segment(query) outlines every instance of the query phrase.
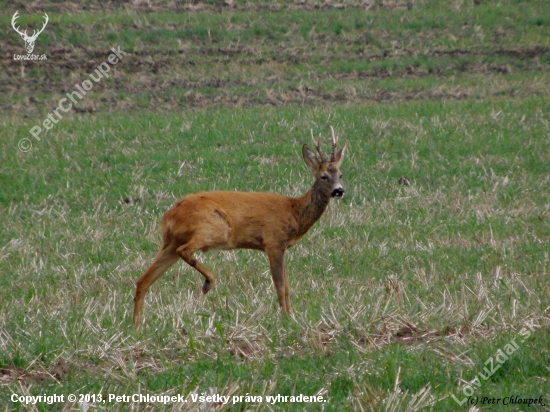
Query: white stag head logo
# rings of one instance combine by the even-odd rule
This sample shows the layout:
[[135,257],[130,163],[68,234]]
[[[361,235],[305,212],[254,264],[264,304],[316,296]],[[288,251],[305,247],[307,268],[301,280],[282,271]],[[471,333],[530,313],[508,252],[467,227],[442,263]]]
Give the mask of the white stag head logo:
[[49,20],[48,16],[45,12],[45,20],[41,29],[39,30],[34,30],[33,35],[28,37],[27,33],[27,29],[22,33],[17,26],[16,28],[16,20],[19,16],[18,15],[18,11],[16,11],[12,18],[12,26],[16,32],[20,35],[25,42],[25,46],[28,54],[31,54],[34,48],[36,40],[39,34],[43,31],[47,24]]

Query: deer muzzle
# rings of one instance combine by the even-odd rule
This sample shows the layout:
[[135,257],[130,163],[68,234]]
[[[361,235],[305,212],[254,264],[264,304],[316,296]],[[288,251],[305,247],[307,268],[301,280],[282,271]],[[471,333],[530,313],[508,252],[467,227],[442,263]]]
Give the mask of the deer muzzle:
[[340,198],[344,196],[345,190],[341,187],[336,187],[332,192],[332,197],[336,198]]

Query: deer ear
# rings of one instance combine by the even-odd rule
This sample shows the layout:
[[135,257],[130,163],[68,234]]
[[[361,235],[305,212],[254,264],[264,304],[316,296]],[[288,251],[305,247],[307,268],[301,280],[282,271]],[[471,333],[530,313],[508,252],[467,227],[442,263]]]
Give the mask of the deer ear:
[[335,154],[335,158],[334,162],[336,167],[339,168],[344,156],[346,146],[344,143],[344,146]]
[[304,144],[302,150],[303,159],[308,167],[313,170],[318,164],[318,162],[314,152],[311,150],[307,144]]

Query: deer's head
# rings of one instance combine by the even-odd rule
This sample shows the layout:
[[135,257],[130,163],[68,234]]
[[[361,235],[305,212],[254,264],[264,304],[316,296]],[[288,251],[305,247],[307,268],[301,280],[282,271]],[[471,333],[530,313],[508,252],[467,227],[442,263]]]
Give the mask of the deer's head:
[[25,46],[28,54],[31,54],[34,48],[36,40],[38,36],[44,29],[48,23],[49,19],[47,14],[44,15],[45,20],[41,29],[39,30],[34,30],[33,35],[28,37],[27,33],[27,29],[23,32],[20,31],[19,27],[16,27],[16,21],[18,17],[18,11],[12,16],[12,26],[16,32],[20,35],[25,42]]
[[345,191],[342,185],[342,175],[339,168],[344,156],[345,148],[345,144],[341,149],[337,151],[337,147],[338,141],[334,134],[334,130],[331,125],[332,153],[328,156],[322,152],[319,141],[315,142],[313,135],[313,131],[311,131],[313,142],[318,153],[313,152],[306,143],[302,149],[303,158],[306,164],[312,171],[316,180],[314,186],[318,190],[323,194],[329,197],[339,198],[343,197]]

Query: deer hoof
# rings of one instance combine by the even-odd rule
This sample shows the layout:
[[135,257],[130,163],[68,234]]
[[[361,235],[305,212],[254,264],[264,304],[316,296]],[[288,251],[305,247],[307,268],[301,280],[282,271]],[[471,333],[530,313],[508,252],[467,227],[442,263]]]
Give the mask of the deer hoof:
[[214,282],[209,280],[205,280],[205,281],[202,288],[202,293],[205,294],[213,287]]

